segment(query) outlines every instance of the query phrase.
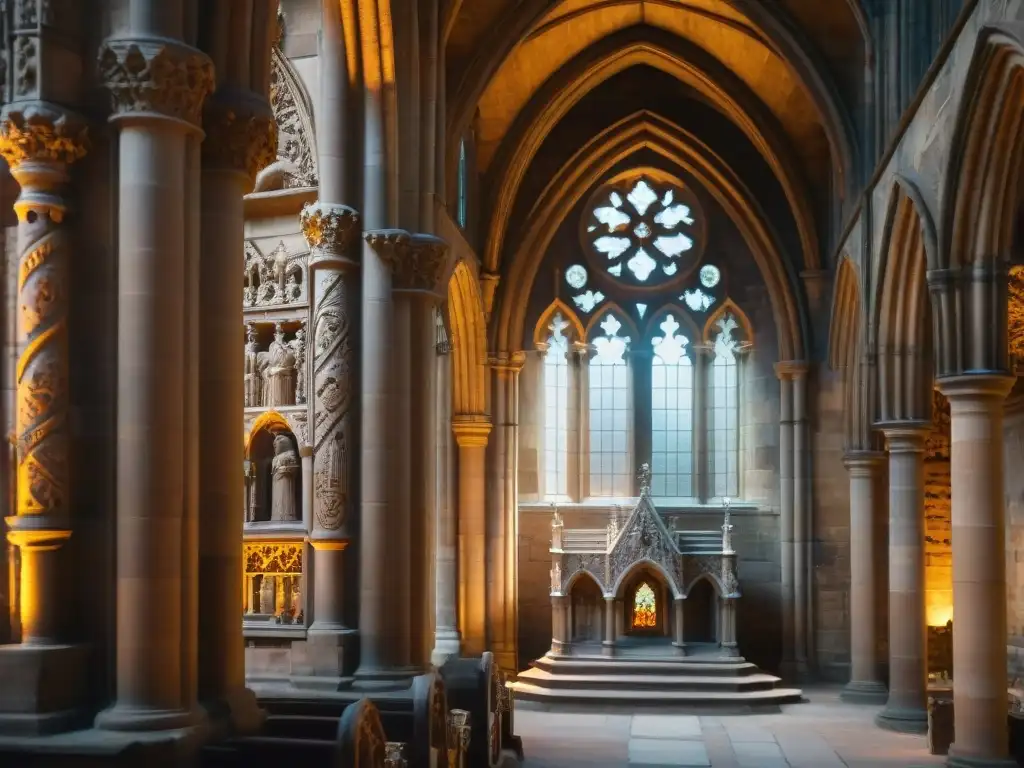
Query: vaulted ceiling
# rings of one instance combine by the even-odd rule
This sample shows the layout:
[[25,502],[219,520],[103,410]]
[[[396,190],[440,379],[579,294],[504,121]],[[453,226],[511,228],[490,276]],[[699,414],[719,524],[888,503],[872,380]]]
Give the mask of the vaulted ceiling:
[[[532,166],[545,140],[582,100],[633,68],[658,70],[678,80],[687,94],[727,117],[776,175],[793,214],[793,227],[813,230],[800,235],[803,253],[792,256],[802,267],[817,267],[824,235],[840,199],[850,191],[856,154],[853,108],[860,100],[865,60],[868,54],[867,26],[858,0],[452,0],[449,6],[446,53],[449,136],[460,136],[471,127],[475,129],[478,169],[484,177],[484,218],[508,214],[529,173],[553,175]],[[679,100],[680,92],[666,92],[663,78],[643,78],[636,87],[650,90],[644,108],[653,112],[668,111],[667,99]],[[484,245],[490,269],[499,269],[506,229],[485,223]],[[729,156],[736,132],[697,137],[722,156]],[[623,116],[611,113],[605,121],[589,112],[584,132],[595,137]]]

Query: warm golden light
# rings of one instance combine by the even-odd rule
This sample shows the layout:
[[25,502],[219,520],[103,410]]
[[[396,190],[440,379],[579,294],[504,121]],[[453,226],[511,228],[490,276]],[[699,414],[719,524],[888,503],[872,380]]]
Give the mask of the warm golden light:
[[926,617],[927,625],[931,627],[945,627],[949,621],[953,620],[953,608],[952,604],[937,604],[933,603],[928,605],[926,612]]
[[641,629],[647,629],[656,627],[656,596],[650,585],[645,582],[635,591],[632,628]]

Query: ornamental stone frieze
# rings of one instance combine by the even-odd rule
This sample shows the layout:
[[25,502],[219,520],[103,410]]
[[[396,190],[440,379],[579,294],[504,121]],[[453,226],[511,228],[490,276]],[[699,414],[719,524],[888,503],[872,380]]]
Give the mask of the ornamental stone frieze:
[[309,263],[310,270],[332,266],[340,268],[354,263],[357,252],[356,246],[361,226],[359,213],[347,206],[318,201],[304,206],[300,216],[302,231],[311,252]]
[[368,231],[365,235],[366,240],[389,266],[393,276],[393,290],[403,292],[425,293],[442,297],[445,293],[448,279],[454,266],[449,258],[449,245],[437,236],[425,234],[414,234],[398,229]]
[[212,168],[222,168],[244,172],[253,184],[259,171],[274,162],[277,154],[277,126],[269,104],[251,94],[235,99],[219,98],[220,94],[207,101],[203,113],[203,128],[206,135],[202,145],[203,165]]
[[179,120],[199,126],[205,98],[213,92],[215,84],[213,66],[210,58],[198,50],[170,40],[108,40],[101,46],[99,58],[100,75],[107,89],[111,92],[115,118],[135,114],[152,114]]

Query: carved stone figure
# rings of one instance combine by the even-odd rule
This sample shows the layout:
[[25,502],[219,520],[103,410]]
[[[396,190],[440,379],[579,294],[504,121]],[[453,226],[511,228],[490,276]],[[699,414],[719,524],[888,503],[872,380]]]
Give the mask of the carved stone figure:
[[274,577],[265,575],[262,579],[260,590],[260,613],[266,615],[273,615],[275,612],[275,598],[276,590]]
[[245,388],[244,407],[258,407],[263,403],[262,385],[262,376],[259,370],[259,352],[255,326],[252,322],[246,324],[247,341],[244,353],[244,384]]
[[278,434],[273,441],[275,454],[271,467],[273,480],[272,487],[272,499],[271,520],[277,522],[287,522],[299,520],[299,516],[296,502],[295,487],[296,479],[301,470],[300,460],[292,446],[292,442],[285,434]]
[[556,562],[550,572],[551,582],[551,591],[554,593],[561,592],[562,577],[560,564]]
[[273,407],[287,405],[293,405],[295,400],[295,355],[292,349],[284,340],[284,331],[281,323],[276,323],[274,340],[270,345],[267,355],[266,384],[264,403],[265,407]]
[[299,328],[293,341],[289,342],[289,346],[293,352],[295,361],[294,365],[295,373],[295,404],[306,404],[306,331],[304,326]]
[[302,279],[304,256],[290,256],[283,241],[268,255],[263,255],[253,243],[246,241],[245,246],[243,301],[243,308],[272,306],[297,302],[303,299]]

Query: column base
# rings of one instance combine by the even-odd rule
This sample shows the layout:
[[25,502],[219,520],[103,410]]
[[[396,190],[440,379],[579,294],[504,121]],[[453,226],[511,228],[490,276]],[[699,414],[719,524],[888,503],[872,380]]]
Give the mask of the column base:
[[737,658],[740,656],[737,643],[729,643],[727,644],[721,644],[720,649],[721,655],[728,658]]
[[431,655],[431,662],[434,667],[440,668],[449,660],[460,657],[461,647],[461,639],[458,631],[451,629],[440,629],[435,632],[435,645]]
[[616,645],[614,642],[602,641],[602,655],[608,657],[614,657],[616,654]]
[[888,698],[888,691],[885,685],[877,681],[850,681],[843,689],[840,694],[840,698],[843,702],[870,705],[884,705]]
[[234,735],[250,735],[258,732],[266,720],[266,712],[259,707],[255,693],[251,690],[243,686],[227,693],[223,698],[201,702],[208,720],[213,727],[225,730]]
[[679,643],[673,642],[672,645],[675,655],[683,657],[687,656],[687,647],[685,643]]
[[410,686],[413,678],[422,673],[422,669],[412,666],[407,667],[370,669],[359,668],[355,673],[352,688],[358,690],[374,691],[401,690]]
[[887,707],[875,717],[875,723],[878,727],[895,732],[913,734],[926,734],[928,729],[928,717],[926,709],[894,707]]
[[306,678],[320,677],[334,680],[335,687],[344,679],[351,677],[354,671],[358,638],[357,630],[314,622],[307,632],[305,642],[293,642],[291,651],[292,657],[291,669],[294,676]]
[[20,645],[0,646],[0,722],[0,734],[20,736],[41,736],[72,730],[88,724],[88,716],[81,711],[87,692],[87,669],[88,651],[84,646],[61,645]]
[[946,765],[952,768],[1012,768],[1018,765],[1017,761],[1009,757],[999,758],[984,758],[965,756],[960,756],[955,754],[956,748],[955,743],[950,748],[946,763]]
[[550,655],[558,656],[569,655],[571,644],[558,641],[553,641],[551,646]]

